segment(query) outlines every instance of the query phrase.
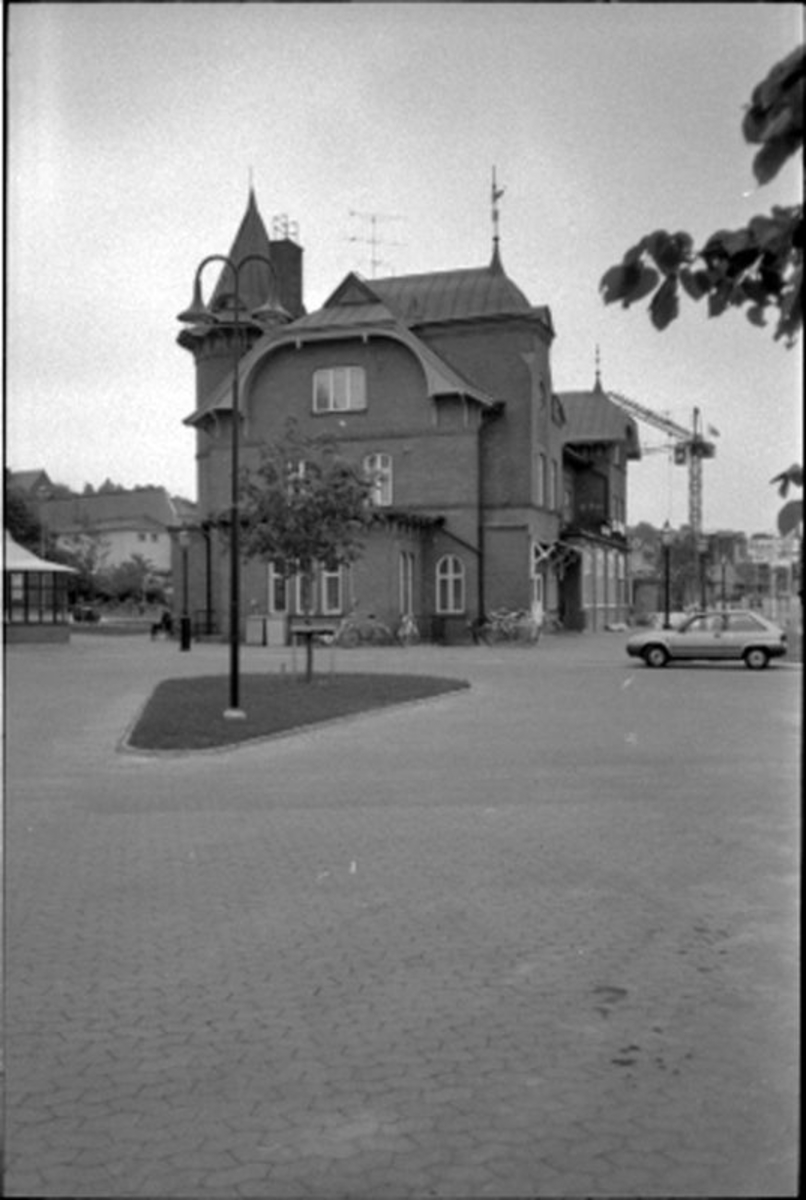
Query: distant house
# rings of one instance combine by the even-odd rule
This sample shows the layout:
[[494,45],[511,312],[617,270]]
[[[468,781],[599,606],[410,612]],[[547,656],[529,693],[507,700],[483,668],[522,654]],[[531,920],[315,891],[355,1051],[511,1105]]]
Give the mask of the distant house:
[[45,471],[40,469],[11,472],[7,476],[9,485],[26,495],[29,499],[36,500],[44,499],[53,495],[55,486]]
[[55,538],[57,546],[67,549],[86,538],[96,539],[100,547],[102,564],[105,568],[112,568],[138,555],[148,560],[157,574],[167,574],[171,569],[171,537],[169,531],[180,523],[177,505],[163,487],[151,486],[126,490],[100,490],[94,493],[44,500],[39,507],[39,516],[48,534]]
[[6,642],[63,642],[69,640],[68,601],[67,581],[70,575],[75,573],[72,568],[44,560],[17,544],[6,531],[5,537],[3,566],[4,584],[4,634]]

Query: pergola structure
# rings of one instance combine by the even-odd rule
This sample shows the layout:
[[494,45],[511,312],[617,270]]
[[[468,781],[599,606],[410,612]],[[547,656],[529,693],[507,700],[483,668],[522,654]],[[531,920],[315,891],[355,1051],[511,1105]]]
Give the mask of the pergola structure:
[[71,567],[42,559],[18,544],[6,531],[4,550],[4,634],[7,642],[60,642],[69,640],[68,585],[69,576],[76,573]]

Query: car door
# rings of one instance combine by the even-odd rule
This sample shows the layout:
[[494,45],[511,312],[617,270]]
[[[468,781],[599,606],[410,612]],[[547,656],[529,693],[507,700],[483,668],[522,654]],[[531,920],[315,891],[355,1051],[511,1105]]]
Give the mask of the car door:
[[719,658],[724,656],[725,648],[723,637],[723,620],[720,614],[703,614],[692,618],[679,630],[672,634],[671,641],[673,656],[677,658]]

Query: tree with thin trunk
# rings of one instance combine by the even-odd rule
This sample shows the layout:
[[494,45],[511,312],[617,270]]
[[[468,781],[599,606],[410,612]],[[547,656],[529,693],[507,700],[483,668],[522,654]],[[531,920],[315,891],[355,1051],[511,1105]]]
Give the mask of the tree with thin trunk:
[[[358,560],[364,549],[363,537],[372,521],[371,495],[373,483],[340,455],[334,438],[304,436],[293,421],[289,421],[283,438],[265,448],[259,468],[243,476],[241,491],[244,555],[273,563],[274,569],[285,578],[302,577],[306,614],[310,618],[314,579],[317,569],[334,570]],[[310,682],[313,672],[313,646],[307,639],[306,680]]]

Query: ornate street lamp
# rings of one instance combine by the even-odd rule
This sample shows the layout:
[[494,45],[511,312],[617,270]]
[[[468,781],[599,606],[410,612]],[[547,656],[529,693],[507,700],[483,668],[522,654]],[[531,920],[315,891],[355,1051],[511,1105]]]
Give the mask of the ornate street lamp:
[[188,555],[190,543],[190,533],[187,527],[182,527],[179,531],[177,540],[181,550],[182,556],[183,589],[182,596],[182,611],[180,619],[180,651],[189,651],[191,647],[191,621],[189,613],[189,598]]
[[663,627],[666,631],[671,628],[670,621],[670,553],[671,546],[674,539],[674,534],[667,519],[661,531],[660,537],[663,553],[664,575],[664,622]]
[[[239,376],[241,321],[240,276],[244,267],[251,262],[260,262],[268,268],[276,289],[276,271],[269,258],[261,254],[248,254],[236,262],[230,257],[214,254],[203,259],[196,269],[191,306],[177,317],[187,324],[227,327],[233,330],[231,470],[230,539],[230,616],[229,624],[230,672],[229,706],[222,715],[229,719],[243,719],[246,715],[240,704],[239,653],[240,627],[240,564],[239,527],[240,523],[239,464],[240,423]],[[201,275],[206,266],[213,261],[222,263],[231,273],[234,287],[232,310],[223,307],[212,309],[204,303],[201,290]],[[255,324],[290,319],[273,292],[261,306],[249,315],[248,320]]]

